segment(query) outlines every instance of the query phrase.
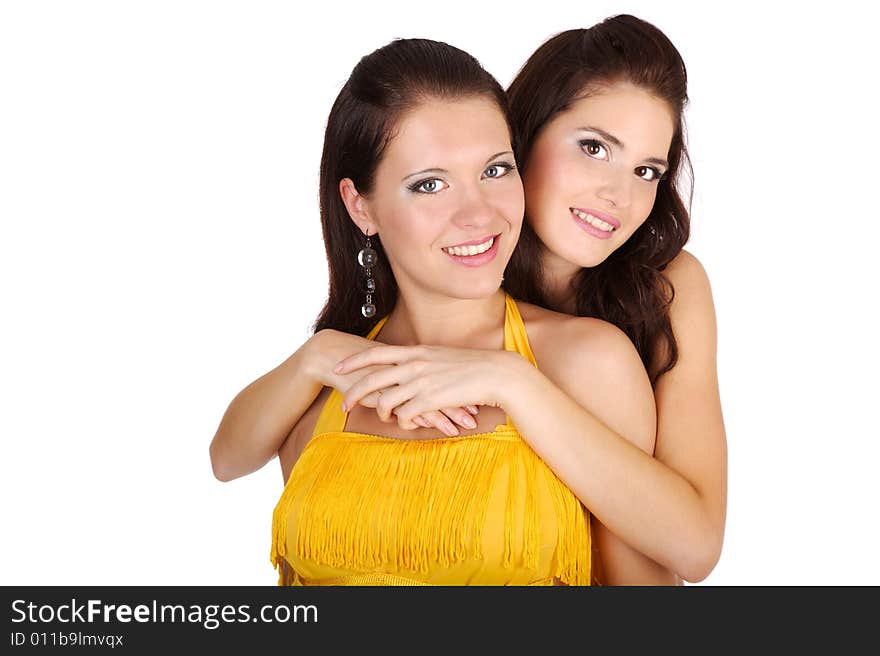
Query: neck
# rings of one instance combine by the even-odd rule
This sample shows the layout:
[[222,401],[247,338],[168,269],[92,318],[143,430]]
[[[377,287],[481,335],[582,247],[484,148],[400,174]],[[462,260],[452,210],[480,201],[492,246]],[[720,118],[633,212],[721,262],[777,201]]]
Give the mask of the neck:
[[574,294],[571,284],[576,274],[580,271],[581,267],[566,260],[553,253],[541,243],[541,256],[544,278],[544,286],[548,299],[554,308],[568,314],[574,314],[576,309]]
[[431,298],[424,294],[406,294],[402,292],[379,336],[382,342],[399,345],[412,345],[421,344],[439,346],[495,349],[503,347],[503,332],[505,312],[505,293],[500,289],[489,297],[477,299]]

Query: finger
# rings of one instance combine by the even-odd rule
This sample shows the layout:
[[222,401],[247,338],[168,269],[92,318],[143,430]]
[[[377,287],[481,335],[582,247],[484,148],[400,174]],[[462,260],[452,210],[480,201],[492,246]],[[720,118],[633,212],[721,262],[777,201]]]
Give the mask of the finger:
[[[428,428],[431,426],[426,421],[418,416],[410,419],[405,419],[398,416],[394,412],[394,417],[397,419],[398,425],[401,429],[409,431],[413,430],[419,427]],[[421,424],[415,421],[420,418]]]
[[396,346],[384,345],[366,349],[344,359],[337,364],[333,371],[338,374],[348,373],[366,366],[400,364],[424,357],[427,351],[423,346]]
[[365,407],[370,408],[375,408],[377,404],[380,395],[380,391],[376,391],[378,392],[373,392],[365,396],[359,400],[359,404]]
[[432,426],[420,415],[413,418],[412,422],[423,428],[428,428]]
[[[413,391],[412,386],[397,386],[392,388],[383,390],[379,397],[378,402],[376,407],[376,411],[381,421],[386,422],[397,421],[397,417],[392,417],[396,408],[411,399],[413,395]],[[412,415],[405,418],[411,422]]]
[[476,422],[471,414],[461,408],[442,408],[441,412],[453,422],[465,428],[472,429],[476,427]]
[[[448,436],[456,436],[460,434],[458,427],[453,422],[443,411],[436,411],[428,410],[430,406],[426,406],[426,400],[418,391],[417,384],[412,384],[412,390],[400,396],[408,398],[401,402],[394,408],[394,413],[399,419],[410,421],[416,416],[420,415]],[[463,416],[468,414],[460,408],[448,408],[450,413],[464,421]]]
[[356,382],[345,392],[342,405],[343,411],[347,411],[359,403],[364,396],[388,388],[392,388],[407,381],[411,372],[403,367],[389,367],[365,376]]
[[468,405],[464,407],[467,411],[473,415],[477,415],[479,411],[478,407],[474,405]]
[[448,436],[452,437],[456,436],[460,433],[455,427],[448,417],[438,410],[424,413],[420,416],[425,418],[428,422],[430,427],[436,428]]
[[409,422],[413,422],[416,417],[420,417],[428,423],[430,428],[435,428],[450,437],[459,436],[459,430],[447,416],[440,411],[431,411],[425,410],[418,414],[402,413],[400,408],[412,406],[412,402],[408,401],[395,409],[394,413],[398,419],[399,425],[405,427]]

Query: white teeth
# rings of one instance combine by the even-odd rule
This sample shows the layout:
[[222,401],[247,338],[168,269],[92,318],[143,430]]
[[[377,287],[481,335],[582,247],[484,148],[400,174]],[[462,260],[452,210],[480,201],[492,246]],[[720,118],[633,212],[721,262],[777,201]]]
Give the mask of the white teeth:
[[591,215],[576,209],[572,209],[573,213],[579,218],[593,226],[607,232],[613,231],[614,227],[606,222]]
[[442,249],[447,253],[458,256],[471,256],[483,253],[490,249],[494,243],[494,236],[487,241],[478,245],[458,246]]

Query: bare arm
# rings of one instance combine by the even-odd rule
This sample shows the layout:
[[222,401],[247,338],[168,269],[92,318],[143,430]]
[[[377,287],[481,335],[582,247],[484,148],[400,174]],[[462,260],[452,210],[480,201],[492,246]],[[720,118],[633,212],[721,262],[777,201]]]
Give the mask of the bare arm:
[[[653,459],[645,442],[631,439],[637,433],[616,427],[614,418],[630,391],[600,386],[591,398],[583,397],[584,378],[573,373],[556,379],[561,391],[548,381],[542,384],[529,375],[532,385],[520,399],[511,402],[509,412],[522,432],[530,431],[530,443],[603,524],[630,545],[691,582],[703,580],[712,571],[720,555],[724,531],[726,500],[726,443],[720,405],[715,360],[715,317],[708,281],[697,260],[687,253],[667,272],[677,291],[671,311],[672,325],[680,347],[678,364],[660,379],[655,390],[658,430]],[[615,363],[597,356],[572,365],[586,371],[601,365],[606,379],[615,380]],[[566,400],[561,390],[582,401],[587,411]],[[548,417],[552,418],[553,430],[539,430]],[[548,436],[561,436],[562,440],[550,440]]]
[[[675,573],[621,539],[604,523],[594,509],[596,502],[612,513],[622,513],[622,499],[638,493],[636,477],[622,469],[621,459],[652,460],[656,422],[654,399],[649,380],[635,350],[625,335],[609,324],[588,319],[574,319],[566,323],[565,330],[553,338],[555,357],[543,367],[543,374],[526,363],[530,375],[516,378],[526,384],[510,385],[511,394],[502,404],[526,440],[593,513],[592,528],[602,565],[600,583],[608,585],[673,585],[678,582]],[[582,431],[615,436],[600,445],[584,439]]]
[[655,387],[658,422],[657,441],[654,456],[689,484],[689,503],[682,508],[687,522],[697,530],[692,535],[695,559],[699,565],[692,580],[702,580],[711,572],[720,557],[726,519],[727,493],[727,445],[721,405],[717,372],[717,336],[715,310],[709,280],[700,262],[690,253],[684,251],[670,264],[665,273],[674,286],[676,296],[669,313],[679,350],[678,361],[674,368],[661,377]]
[[332,330],[321,330],[280,365],[251,383],[237,394],[226,410],[209,449],[214,474],[220,481],[229,481],[260,469],[274,457],[294,427],[318,395],[323,386],[344,386],[347,377],[332,374],[333,365],[341,358],[374,345],[373,341]]
[[234,397],[224,414],[209,449],[213,471],[216,478],[222,481],[229,481],[258,470],[273,458],[291,430],[319,393],[323,385],[315,378],[307,373],[310,342],[306,343],[280,365],[248,385]]
[[[293,429],[325,386],[338,389],[343,392],[366,374],[386,368],[382,366],[371,367],[355,373],[339,375],[332,371],[336,363],[347,356],[375,347],[380,343],[354,335],[327,329],[318,332],[283,363],[251,383],[236,395],[226,410],[209,449],[214,475],[220,481],[229,481],[260,469],[274,457]],[[465,408],[451,407],[424,413],[415,420],[425,427],[435,427],[449,435],[457,434],[453,421],[463,424],[470,416]],[[372,394],[361,401],[367,407],[375,407],[379,394]]]

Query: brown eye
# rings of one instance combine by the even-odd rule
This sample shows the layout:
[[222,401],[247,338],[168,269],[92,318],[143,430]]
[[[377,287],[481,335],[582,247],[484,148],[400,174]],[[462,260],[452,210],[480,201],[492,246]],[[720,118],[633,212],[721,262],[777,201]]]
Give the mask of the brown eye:
[[644,180],[649,181],[654,181],[658,180],[661,176],[658,170],[652,167],[643,166],[641,167],[637,167],[635,170],[636,175]]
[[608,151],[606,147],[599,141],[592,139],[584,140],[579,142],[583,151],[591,157],[602,159],[607,159]]

